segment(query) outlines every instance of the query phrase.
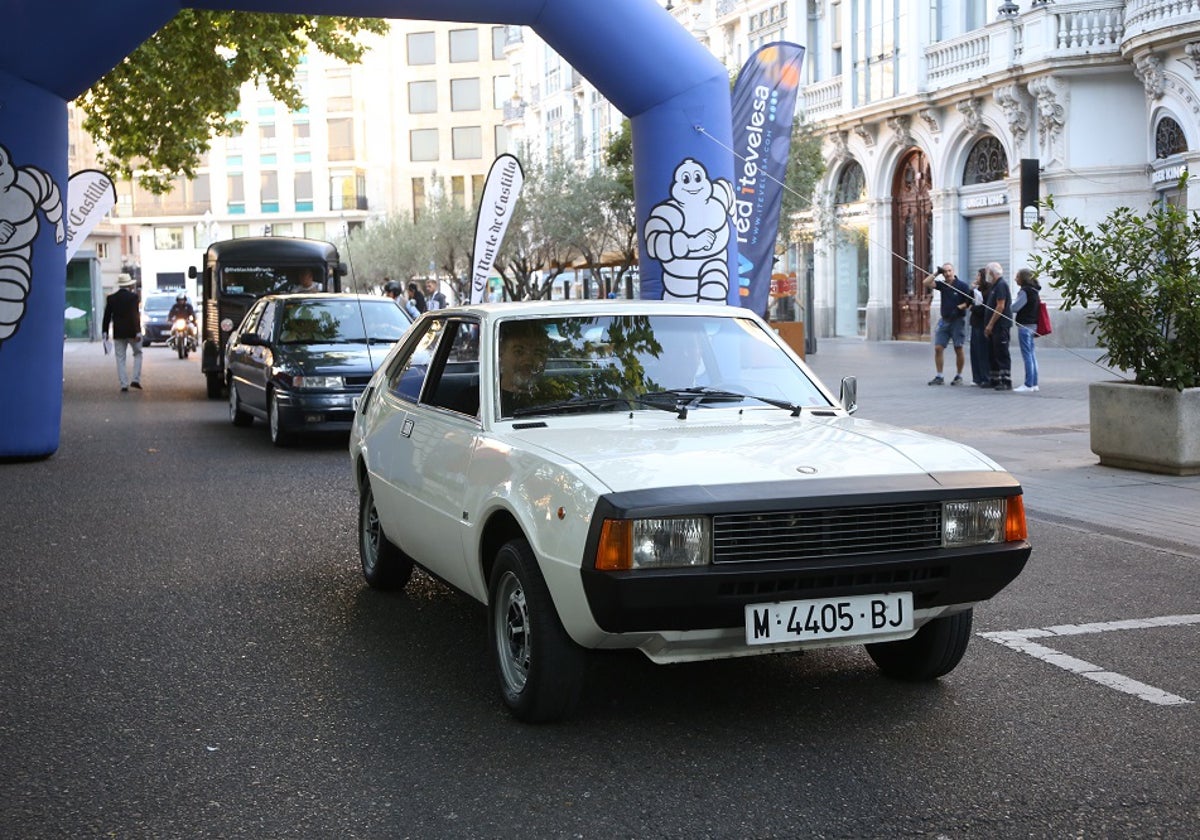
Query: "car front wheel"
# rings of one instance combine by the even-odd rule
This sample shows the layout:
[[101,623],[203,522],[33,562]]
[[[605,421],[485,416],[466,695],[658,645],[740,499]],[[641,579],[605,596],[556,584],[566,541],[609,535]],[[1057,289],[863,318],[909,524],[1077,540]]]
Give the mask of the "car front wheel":
[[359,547],[363,576],[370,587],[383,590],[401,589],[409,582],[413,568],[413,560],[388,540],[382,529],[374,502],[373,492],[368,481],[363,489],[360,501],[359,520]]
[[272,443],[281,447],[290,445],[293,439],[293,433],[287,430],[281,418],[276,397],[273,391],[268,393],[268,421]]
[[513,540],[503,546],[498,553],[491,575],[489,590],[489,643],[496,666],[503,700],[515,718],[528,723],[548,722],[564,718],[574,710],[582,693],[587,654],[567,634],[557,615],[547,586],[540,572],[531,548],[525,540]]
[[900,641],[865,645],[867,652],[883,674],[891,678],[907,681],[924,681],[936,679],[952,671],[962,659],[970,640],[973,614],[972,609],[935,619],[923,626],[912,638]]

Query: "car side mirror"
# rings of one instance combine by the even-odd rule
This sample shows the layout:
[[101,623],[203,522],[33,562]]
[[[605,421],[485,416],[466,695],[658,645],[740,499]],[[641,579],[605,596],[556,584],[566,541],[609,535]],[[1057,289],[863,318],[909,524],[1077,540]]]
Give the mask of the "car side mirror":
[[262,346],[266,344],[257,333],[251,332],[247,332],[239,337],[238,341],[242,344],[252,346]]
[[188,267],[188,277],[191,279],[195,279],[200,275],[195,265],[193,265]]
[[348,269],[347,264],[343,262],[338,262],[334,270],[335,275],[342,277],[347,276],[349,272]]
[[840,401],[844,409],[850,414],[854,414],[858,410],[857,393],[857,379],[853,376],[842,377],[840,391]]

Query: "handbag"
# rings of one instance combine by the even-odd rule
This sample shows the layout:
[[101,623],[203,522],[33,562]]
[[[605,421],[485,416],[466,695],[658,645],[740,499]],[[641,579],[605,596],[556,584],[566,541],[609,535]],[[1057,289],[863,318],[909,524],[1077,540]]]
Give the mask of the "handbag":
[[1037,327],[1034,335],[1038,337],[1046,336],[1052,333],[1052,327],[1048,309],[1044,301],[1039,301]]

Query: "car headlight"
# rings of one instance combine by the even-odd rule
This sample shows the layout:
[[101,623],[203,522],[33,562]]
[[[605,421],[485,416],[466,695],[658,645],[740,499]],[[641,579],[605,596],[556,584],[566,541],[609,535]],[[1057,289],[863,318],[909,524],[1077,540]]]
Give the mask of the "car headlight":
[[304,390],[329,389],[341,389],[345,387],[345,382],[343,377],[335,376],[315,376],[297,375],[292,378],[292,387]]
[[942,542],[944,547],[956,547],[1027,539],[1027,533],[1023,501],[1023,496],[944,502],[942,508]]
[[711,561],[711,523],[708,517],[680,517],[670,518],[623,520],[606,520],[603,524],[595,562],[596,568],[604,570],[623,570],[657,568],[671,568],[708,565]]

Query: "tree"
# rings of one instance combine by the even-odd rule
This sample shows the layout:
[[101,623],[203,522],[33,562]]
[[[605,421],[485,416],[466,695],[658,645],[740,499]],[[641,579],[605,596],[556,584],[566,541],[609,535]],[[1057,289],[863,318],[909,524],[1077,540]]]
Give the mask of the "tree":
[[612,137],[605,151],[605,163],[610,169],[617,185],[606,197],[608,213],[612,222],[614,249],[621,256],[621,261],[616,267],[615,285],[620,285],[622,280],[638,262],[638,233],[634,192],[632,135],[631,122],[625,118],[618,133]]
[[557,152],[552,152],[544,162],[534,159],[527,151],[522,154],[525,179],[521,194],[515,206],[495,268],[504,282],[507,297],[516,300],[549,298],[554,280],[571,266],[577,252],[571,244],[573,232],[580,222],[570,211],[578,205],[570,198],[579,187],[580,180],[573,166]]
[[295,83],[295,70],[311,44],[326,54],[356,64],[367,49],[355,39],[362,32],[385,34],[390,26],[386,20],[345,17],[322,17],[185,9],[81,96],[77,104],[86,115],[83,126],[101,147],[100,165],[118,178],[137,179],[144,188],[156,193],[168,193],[177,174],[192,179],[212,136],[235,134],[243,124],[233,116],[239,106],[241,85],[252,80],[264,83],[276,99],[298,111],[305,103]]
[[442,190],[436,190],[432,201],[426,211],[421,214],[417,227],[430,245],[430,262],[435,268],[435,272],[446,277],[456,299],[462,301],[470,300],[470,267],[474,244],[476,213],[454,203],[453,199]]
[[780,214],[780,226],[777,239],[777,250],[784,250],[795,241],[796,226],[795,221],[797,216],[813,209],[814,190],[826,167],[822,152],[822,139],[812,126],[798,115],[793,121],[793,128],[789,151],[789,158]]

